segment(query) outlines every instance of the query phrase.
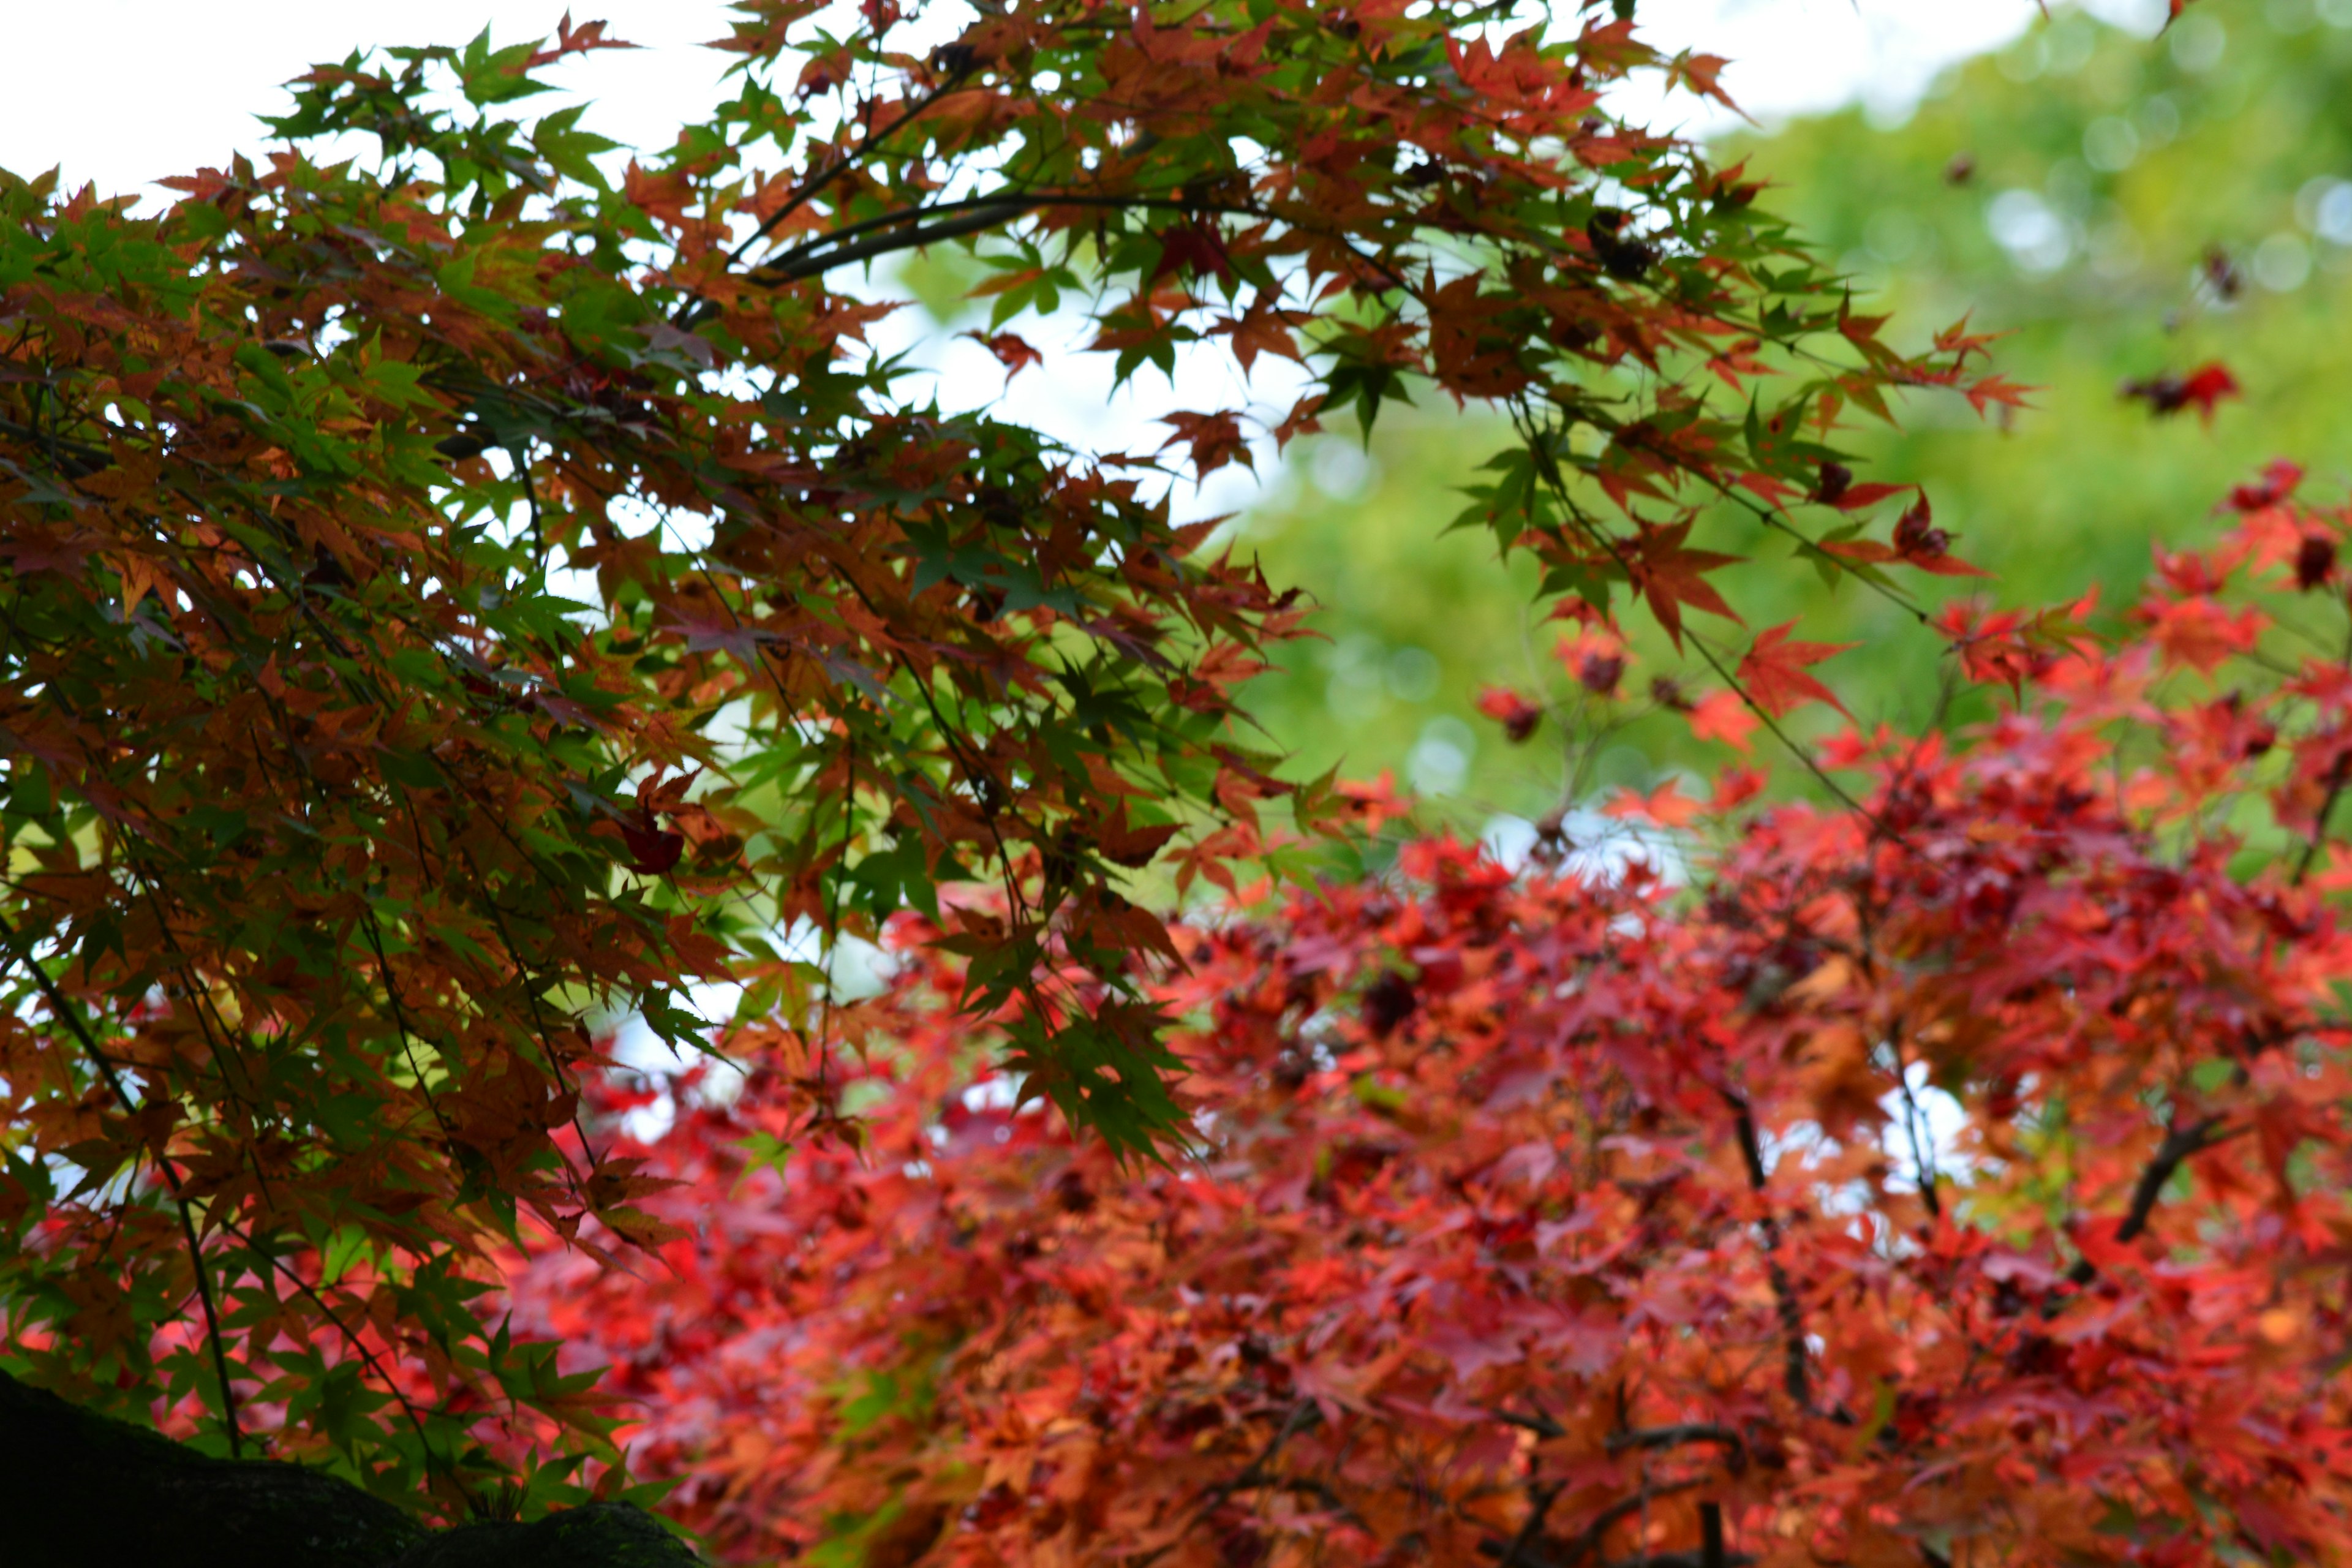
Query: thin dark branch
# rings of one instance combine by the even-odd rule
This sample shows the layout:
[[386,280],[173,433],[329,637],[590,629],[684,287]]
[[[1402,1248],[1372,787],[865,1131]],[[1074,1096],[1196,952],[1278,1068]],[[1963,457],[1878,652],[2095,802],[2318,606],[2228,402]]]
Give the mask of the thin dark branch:
[[754,280],[783,279],[795,275],[790,269],[827,250],[886,229],[952,216],[993,216],[1011,218],[1031,209],[1033,204],[1020,196],[998,195],[969,198],[905,208],[823,233],[778,253],[751,270],[750,275]]
[[[54,468],[68,479],[78,479],[109,465],[112,456],[105,448],[64,437],[0,417],[0,434],[39,443],[45,449],[44,455]],[[59,460],[59,453],[70,455],[75,460],[72,464]]]
[[[1784,1383],[1789,1395],[1801,1408],[1811,1409],[1810,1375],[1802,1318],[1792,1283],[1780,1259],[1780,1228],[1768,1207],[1758,1222],[1766,1244],[1768,1275],[1775,1297],[1783,1331],[1785,1362]],[[1724,1096],[1734,1110],[1738,1136],[1752,1189],[1760,1200],[1765,1196],[1769,1179],[1755,1123],[1747,1101],[1725,1089]]]
[[763,238],[848,170],[948,94],[961,88],[974,68],[968,66],[956,71],[906,110],[900,116],[878,131],[870,132],[856,149],[842,153],[814,175],[729,254],[730,266],[739,265],[751,247]]
[[[2339,752],[2329,771],[2325,796],[2315,814],[2311,835],[2291,879],[2292,885],[2300,886],[2309,874],[2326,841],[2329,820],[2337,803],[2348,784],[2352,784],[2352,747]],[[2352,625],[2347,626],[2346,641],[2338,663],[2347,670],[2352,670]]]
[[1209,1489],[1202,1504],[1202,1512],[1217,1506],[1236,1492],[1253,1489],[1269,1484],[1270,1466],[1291,1437],[1320,1423],[1320,1410],[1311,1400],[1301,1400],[1292,1405],[1280,1427],[1248,1465],[1233,1478]]
[[[2115,1236],[2119,1244],[2134,1240],[2145,1231],[2166,1184],[2185,1162],[2200,1152],[2247,1130],[2243,1127],[2222,1129],[2222,1118],[2218,1113],[2170,1129],[2137,1180],[2129,1206]],[[2069,1271],[2067,1279],[2077,1286],[2088,1285],[2098,1277],[2099,1269],[2088,1258],[2083,1258]]]
[[984,219],[979,226],[1057,207],[1104,209],[1117,211],[1159,208],[1264,219],[1271,216],[1265,209],[1250,204],[1219,203],[1180,195],[1095,195],[1069,192],[1031,191],[966,198],[890,213],[818,236],[763,263],[749,276],[762,282],[794,280],[877,252],[843,244],[880,230],[934,219],[930,227],[918,231],[931,237],[918,241],[900,236],[887,249],[906,248],[940,237],[946,224],[937,221],[952,216],[956,222]]
[[1529,1513],[1520,1529],[1498,1557],[1504,1568],[1519,1568],[1529,1561],[1522,1556],[1538,1535],[1550,1508],[1561,1489],[1559,1482],[1532,1488]]
[[[1062,207],[1101,208],[1120,211],[1160,207],[1260,217],[1267,215],[1253,206],[1202,202],[1198,199],[1143,195],[1099,196],[1063,193],[1038,193],[1022,195],[973,198],[887,215],[814,239],[754,269],[748,277],[757,285],[774,287],[822,275],[839,268],[983,231],[1025,215]],[[681,318],[681,326],[689,331],[716,312],[707,300]],[[848,244],[841,243],[846,237],[862,234],[872,236]],[[877,234],[878,229],[898,229],[896,233]]]
[[2315,816],[2310,837],[2303,848],[2291,879],[2291,885],[2299,887],[2308,877],[2327,840],[2329,820],[2335,808],[2348,784],[2352,784],[2352,747],[2339,752],[2327,774],[2326,794]]
[[530,443],[526,441],[507,449],[527,501],[534,559],[537,569],[543,575],[547,565],[547,548],[541,505],[530,467]]
[[[222,1398],[225,1419],[232,1457],[242,1458],[242,1434],[215,1300],[190,1210],[177,1173],[161,1148],[150,1151],[173,1195],[191,1263]],[[111,1059],[106,1056],[76,1009],[23,942],[16,927],[0,913],[0,940],[6,941],[10,963],[22,963],[55,1014],[85,1050],[135,1126],[142,1109],[125,1088]]]
[[1763,707],[1727,667],[1717,651],[1696,631],[1685,627],[1685,636],[1707,664],[1789,754],[1801,765],[1825,791],[1870,826],[1874,836],[1882,837],[1916,854],[1916,848],[1905,835],[1895,829],[1830,775],[1810,751],[1798,743],[1780,723],[1777,716]]
[[1532,1432],[1547,1439],[1567,1436],[1568,1429],[1548,1416],[1540,1415],[1529,1415],[1506,1410],[1491,1411],[1495,1417],[1507,1425]]
[[1940,1173],[1933,1153],[1933,1141],[1925,1113],[1909,1083],[1906,1061],[1902,1047],[1903,1021],[1898,1015],[1889,1029],[1889,1047],[1895,1068],[1895,1074],[1905,1107],[1905,1124],[1913,1156],[1917,1188],[1931,1215],[1941,1219]]
[[1745,1440],[1738,1431],[1721,1425],[1693,1423],[1625,1431],[1612,1435],[1605,1445],[1612,1453],[1631,1449],[1653,1450],[1699,1443],[1713,1443],[1745,1451]]
[[[794,193],[728,254],[729,268],[738,266],[752,246],[760,242],[844,174],[877,150],[881,144],[927,110],[941,98],[961,87],[974,68],[968,66],[950,76],[884,128],[869,132],[856,148],[841,153],[804,182]],[[697,292],[681,303],[671,318],[672,326],[689,331],[715,310],[707,298]]]
[[[1646,1486],[1601,1510],[1578,1535],[1561,1543],[1561,1555],[1555,1558],[1536,1554],[1528,1546],[1489,1540],[1479,1542],[1479,1553],[1510,1565],[1515,1555],[1517,1568],[1573,1568],[1589,1555],[1595,1554],[1608,1530],[1658,1499],[1694,1489],[1703,1484],[1700,1479],[1694,1478],[1659,1485]],[[1606,1568],[1625,1568],[1623,1563],[1609,1563]]]

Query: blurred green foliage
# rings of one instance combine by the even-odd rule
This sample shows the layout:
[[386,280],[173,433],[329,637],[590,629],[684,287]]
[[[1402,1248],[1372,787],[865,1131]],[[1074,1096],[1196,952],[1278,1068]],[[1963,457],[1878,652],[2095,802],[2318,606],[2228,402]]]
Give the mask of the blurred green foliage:
[[[2109,614],[2129,605],[2156,542],[2176,546],[2204,538],[2214,501],[2274,456],[2303,462],[2320,494],[2341,494],[2352,474],[2352,0],[2204,0],[2156,40],[2063,8],[2010,48],[1948,71],[1905,124],[1888,128],[1851,110],[1732,140],[1718,151],[1774,184],[1767,199],[1853,276],[1857,310],[1893,310],[1903,347],[1958,319],[2010,334],[1995,347],[2000,369],[2040,389],[2014,419],[1981,419],[1956,396],[1925,395],[1899,411],[1903,426],[1853,443],[1863,479],[1924,484],[1958,553],[1997,574],[1990,584],[1895,571],[1903,590],[1927,605],[1969,592],[2032,605],[2100,587]],[[1240,532],[1276,581],[1303,584],[1319,600],[1325,641],[1296,647],[1253,690],[1255,711],[1307,769],[1342,762],[1351,776],[1393,769],[1472,826],[1496,810],[1535,816],[1557,800],[1564,774],[1552,725],[1517,749],[1472,704],[1483,683],[1571,695],[1574,682],[1549,656],[1561,629],[1530,608],[1534,574],[1498,565],[1485,531],[1445,533],[1478,461],[1504,440],[1499,428],[1425,407],[1385,414],[1366,454],[1341,433],[1302,444]],[[1832,589],[1801,562],[1736,574],[1725,586],[1748,632],[1698,619],[1737,648],[1754,629],[1801,616],[1801,637],[1862,644],[1821,669],[1859,717],[1922,723],[1938,712],[1937,642],[1906,612],[1850,578]],[[1712,755],[1672,715],[1655,714],[1602,742],[1591,784],[1638,784]],[[2216,360],[2243,385],[2207,428],[2191,409],[2160,418],[2119,387]],[[1737,513],[1705,518],[1697,542],[1759,558],[1788,558],[1790,546]],[[1681,662],[1652,638],[1625,684],[1633,693]],[[1874,516],[1870,535],[1885,539],[1898,501]],[[1826,514],[1806,508],[1800,519],[1817,533]]]

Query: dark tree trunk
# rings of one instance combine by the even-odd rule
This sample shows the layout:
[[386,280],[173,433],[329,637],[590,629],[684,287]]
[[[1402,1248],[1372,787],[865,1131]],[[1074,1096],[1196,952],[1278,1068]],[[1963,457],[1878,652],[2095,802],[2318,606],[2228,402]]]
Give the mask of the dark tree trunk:
[[96,1415],[0,1373],[0,1563],[10,1568],[693,1568],[700,1560],[647,1514],[631,1505],[598,1504],[523,1523],[483,1523],[429,1532],[393,1506],[339,1479],[288,1463],[214,1459],[137,1426]]

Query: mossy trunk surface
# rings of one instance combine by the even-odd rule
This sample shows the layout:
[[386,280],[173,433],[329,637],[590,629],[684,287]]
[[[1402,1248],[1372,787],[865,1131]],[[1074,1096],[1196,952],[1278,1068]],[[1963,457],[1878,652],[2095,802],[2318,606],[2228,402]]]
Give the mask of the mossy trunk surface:
[[494,1522],[427,1531],[394,1507],[339,1479],[290,1464],[264,1460],[233,1461],[204,1456],[146,1429],[96,1415],[0,1373],[0,1563],[10,1568],[693,1568],[700,1560],[642,1510],[624,1504],[594,1504],[525,1523]]

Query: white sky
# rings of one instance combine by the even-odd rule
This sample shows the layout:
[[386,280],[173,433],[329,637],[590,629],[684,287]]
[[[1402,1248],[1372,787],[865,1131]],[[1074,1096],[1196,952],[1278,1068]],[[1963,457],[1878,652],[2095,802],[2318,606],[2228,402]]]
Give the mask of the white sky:
[[[62,164],[68,177],[126,191],[258,143],[254,114],[281,106],[278,86],[315,61],[338,58],[360,44],[464,43],[488,21],[500,41],[552,31],[562,0],[13,0],[6,21],[11,89],[0,98],[0,165],[24,174]],[[1639,16],[1657,42],[1696,45],[1736,61],[1725,83],[1754,115],[1768,119],[1831,107],[1861,96],[1885,109],[1916,97],[1941,65],[2012,38],[2036,16],[2033,0],[1643,0]],[[611,34],[647,47],[640,52],[603,54],[572,67],[572,81],[599,102],[589,124],[623,142],[659,143],[709,95],[727,58],[694,46],[727,33],[727,7],[718,0],[580,0],[578,16],[608,19]],[[2100,0],[2095,10],[2144,16],[2161,11],[2161,0]]]

